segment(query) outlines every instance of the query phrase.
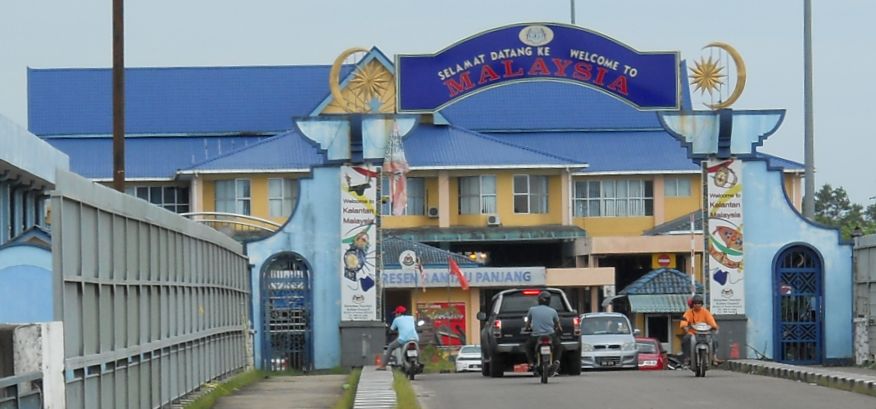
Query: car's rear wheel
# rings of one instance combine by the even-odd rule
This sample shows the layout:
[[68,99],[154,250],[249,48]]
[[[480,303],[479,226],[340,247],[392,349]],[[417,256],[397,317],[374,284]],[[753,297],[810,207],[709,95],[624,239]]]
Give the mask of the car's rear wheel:
[[491,357],[491,360],[488,365],[489,366],[488,370],[489,376],[495,378],[504,376],[504,369],[502,360],[500,355],[495,355]]
[[482,359],[481,364],[481,370],[482,376],[489,376],[489,372],[490,364]]

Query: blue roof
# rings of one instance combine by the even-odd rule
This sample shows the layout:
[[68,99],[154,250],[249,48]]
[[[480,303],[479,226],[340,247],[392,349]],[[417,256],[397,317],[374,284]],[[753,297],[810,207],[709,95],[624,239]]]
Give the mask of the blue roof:
[[[125,145],[125,156],[126,178],[135,178],[160,179],[175,178],[177,170],[184,169],[226,153],[257,142],[268,137],[247,136],[195,137],[127,137]],[[92,138],[51,138],[46,141],[69,156],[71,171],[91,179],[112,179],[112,137],[96,137]]]
[[[248,133],[283,131],[293,127],[292,117],[308,115],[329,92],[328,81],[330,65],[310,66],[145,68],[129,68],[125,70],[126,94],[126,134]],[[112,133],[112,71],[108,68],[98,69],[28,69],[28,129],[36,135],[104,135]],[[349,66],[340,72],[342,76],[349,72]]]
[[411,167],[492,167],[515,166],[576,167],[587,163],[573,160],[556,153],[550,153],[536,148],[526,147],[505,139],[491,136],[453,126],[439,126],[421,125],[414,128],[404,140],[405,155]]
[[[690,275],[673,269],[664,268],[660,268],[647,273],[630,284],[618,293],[621,294],[634,295],[651,294],[690,294]],[[703,285],[696,281],[696,293],[703,294]]]
[[699,173],[700,167],[687,157],[687,151],[676,138],[664,131],[614,131],[592,132],[533,132],[499,133],[492,134],[495,138],[545,152],[562,155],[576,161],[590,164],[582,173],[609,172],[686,171]]
[[211,170],[275,170],[310,169],[310,167],[322,164],[326,159],[320,152],[319,147],[295,131],[289,131],[228,153],[213,158],[190,167],[186,170],[196,170],[200,171]]

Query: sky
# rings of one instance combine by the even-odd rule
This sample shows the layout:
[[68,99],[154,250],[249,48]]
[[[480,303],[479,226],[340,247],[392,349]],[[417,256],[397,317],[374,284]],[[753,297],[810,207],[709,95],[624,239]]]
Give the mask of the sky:
[[[386,55],[432,53],[462,39],[493,28],[521,22],[571,22],[571,0],[450,0],[432,1],[410,0],[127,0],[125,6],[125,65],[131,67],[229,66],[329,64],[346,48],[378,46]],[[747,86],[733,109],[786,109],[787,113],[782,127],[764,143],[762,151],[802,163],[804,126],[803,0],[615,0],[607,1],[575,0],[575,25],[604,34],[640,51],[677,51],[690,63],[709,53],[701,48],[714,41],[727,42],[739,51],[747,68]],[[853,202],[865,206],[876,203],[876,172],[867,167],[876,157],[876,130],[867,122],[876,112],[868,102],[876,93],[872,71],[876,64],[876,54],[869,49],[876,41],[876,2],[863,0],[813,0],[812,24],[816,187],[827,183],[845,188]],[[112,67],[112,0],[4,0],[0,2],[0,113],[23,126],[27,124],[26,68]]]

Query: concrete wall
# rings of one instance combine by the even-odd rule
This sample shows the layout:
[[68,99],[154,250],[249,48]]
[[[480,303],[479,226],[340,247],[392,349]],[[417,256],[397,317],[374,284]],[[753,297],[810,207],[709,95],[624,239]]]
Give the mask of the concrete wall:
[[53,320],[52,255],[50,251],[37,246],[25,245],[15,245],[0,249],[0,299],[3,305],[0,309],[0,323],[15,323],[44,322]]
[[64,374],[64,339],[63,324],[59,322],[51,322],[20,326],[14,330],[14,363],[16,375],[31,372],[42,372],[42,385],[43,409],[62,409],[66,407]]
[[261,280],[264,263],[274,254],[291,251],[301,255],[308,263],[311,269],[312,291],[312,331],[314,366],[318,369],[340,366],[341,358],[339,325],[340,321],[340,276],[341,272],[340,237],[340,168],[315,168],[312,178],[300,180],[300,199],[289,220],[277,233],[260,241],[248,243],[246,247],[251,266],[252,309],[253,327],[256,331],[254,344],[256,365],[260,367],[262,362],[263,318]]
[[[804,219],[788,201],[783,189],[782,173],[768,170],[764,161],[750,161],[743,164],[744,247],[746,310],[748,318],[748,345],[774,359],[773,332],[774,328],[773,313],[773,265],[775,256],[788,245],[803,244],[812,247],[822,257],[824,274],[824,359],[850,359],[852,355],[852,255],[851,246],[840,244],[838,231],[813,224]],[[749,349],[748,356],[753,355]]]

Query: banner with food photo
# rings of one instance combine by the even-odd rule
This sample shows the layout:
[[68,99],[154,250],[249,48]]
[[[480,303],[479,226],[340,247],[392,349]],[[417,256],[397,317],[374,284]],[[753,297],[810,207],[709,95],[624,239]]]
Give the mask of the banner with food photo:
[[341,255],[342,259],[341,284],[341,321],[373,321],[377,319],[376,274],[376,253],[374,247],[377,235],[376,215],[377,209],[376,205],[378,179],[379,175],[376,169],[369,165],[341,166]]
[[742,162],[734,159],[710,159],[706,166],[707,185],[706,196],[708,215],[707,229],[704,233],[708,254],[709,294],[709,308],[713,314],[726,315],[741,315],[745,313],[743,246]]

